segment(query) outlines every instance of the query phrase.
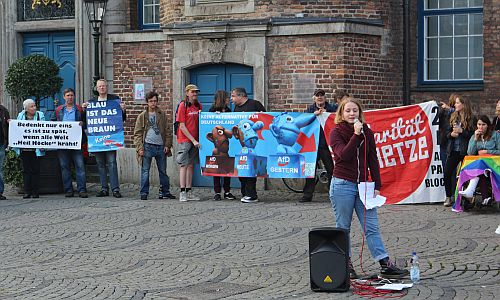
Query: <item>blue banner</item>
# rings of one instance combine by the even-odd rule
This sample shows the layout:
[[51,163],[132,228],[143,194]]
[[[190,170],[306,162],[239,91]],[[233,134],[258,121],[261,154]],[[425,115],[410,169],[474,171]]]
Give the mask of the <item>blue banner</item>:
[[89,152],[99,152],[116,150],[124,146],[124,132],[122,115],[122,111],[120,105],[120,99],[113,99],[115,100],[97,101],[89,101],[86,111],[88,146]]
[[199,132],[201,148],[199,153],[202,174],[206,176],[290,178],[313,178],[315,173],[316,160],[320,129],[320,124],[315,115],[311,113],[285,112],[235,113],[210,113],[200,112]]

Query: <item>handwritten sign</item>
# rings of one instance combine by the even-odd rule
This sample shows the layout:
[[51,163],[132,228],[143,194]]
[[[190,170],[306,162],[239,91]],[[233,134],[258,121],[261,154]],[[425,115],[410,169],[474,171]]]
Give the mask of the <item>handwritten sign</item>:
[[82,130],[79,122],[63,122],[41,121],[11,120],[9,124],[9,146],[17,148],[32,148],[55,149],[81,149]]

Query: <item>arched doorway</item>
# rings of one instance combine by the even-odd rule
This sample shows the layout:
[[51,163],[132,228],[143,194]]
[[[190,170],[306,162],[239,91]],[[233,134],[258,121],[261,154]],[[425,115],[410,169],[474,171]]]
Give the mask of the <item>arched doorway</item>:
[[[210,64],[190,69],[189,82],[197,85],[200,89],[199,100],[202,103],[203,111],[208,111],[213,101],[213,96],[217,90],[224,90],[229,92],[236,87],[244,87],[248,94],[249,98],[253,98],[254,91],[253,68],[248,66],[228,63],[229,64]],[[213,179],[201,176],[200,167],[198,163],[195,167],[193,179],[193,186],[213,186]],[[232,186],[239,187],[239,180],[232,180]]]

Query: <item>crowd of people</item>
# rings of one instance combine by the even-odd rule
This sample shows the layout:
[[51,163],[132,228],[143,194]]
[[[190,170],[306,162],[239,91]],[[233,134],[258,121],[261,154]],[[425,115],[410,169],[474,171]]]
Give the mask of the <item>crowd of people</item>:
[[[328,103],[324,89],[316,89],[312,97],[312,103],[305,111],[317,115],[327,112],[336,112],[335,121],[336,126],[326,138],[321,127],[316,159],[323,161],[329,180],[329,195],[338,228],[350,230],[354,211],[364,231],[372,257],[380,263],[381,273],[387,277],[399,278],[408,274],[407,270],[398,268],[390,259],[381,238],[376,208],[366,210],[358,193],[358,183],[367,181],[368,173],[375,184],[375,196],[380,193],[381,181],[373,131],[366,125],[362,104],[342,90],[335,90],[333,103]],[[441,102],[439,113],[439,137],[440,153],[444,174],[446,197],[443,205],[452,206],[457,168],[466,155],[500,155],[500,99],[496,105],[497,116],[491,121],[487,115],[473,116],[471,102],[457,94],[451,94],[448,103]],[[159,106],[160,96],[152,90],[145,95],[146,106],[136,119],[133,136],[138,162],[141,167],[139,196],[141,200],[148,200],[150,185],[150,171],[153,157],[158,170],[160,186],[159,199],[177,199],[170,191],[170,181],[167,172],[167,157],[172,156],[173,133],[166,114]],[[198,161],[198,152],[201,146],[198,125],[202,104],[198,99],[199,89],[195,84],[185,86],[185,94],[175,113],[177,149],[175,158],[179,171],[180,191],[179,198],[181,202],[201,200],[192,190],[194,166]],[[82,198],[88,198],[83,150],[59,149],[58,155],[66,198],[74,197],[76,193]],[[80,105],[75,104],[75,91],[70,88],[63,91],[65,103],[57,107],[51,120],[80,122],[82,126],[82,145],[86,144],[86,108],[92,103],[119,99],[116,95],[108,94],[106,80],[97,80],[96,88],[98,96]],[[230,99],[234,106],[233,112],[265,112],[264,106],[258,101],[248,98],[245,88],[233,88],[230,94],[222,90],[215,93],[210,112],[221,113],[231,112]],[[45,149],[13,148],[22,161],[25,194],[23,198],[39,198],[40,157],[45,154]],[[121,198],[115,149],[114,151],[93,152],[97,163],[101,187],[96,197],[109,196],[110,190],[114,197]],[[458,192],[467,199],[471,197],[479,184],[484,203],[491,201],[491,191],[485,174],[471,180],[467,188]],[[259,202],[256,185],[257,177],[238,177],[241,184],[241,203]],[[231,193],[231,177],[213,176],[214,200],[231,199],[237,198]],[[9,111],[0,105],[0,142],[0,164],[4,160],[8,137]],[[34,100],[28,99],[23,102],[23,109],[17,116],[17,120],[45,121],[45,114],[37,110]],[[298,202],[312,202],[315,186],[315,179],[306,179],[302,198]],[[5,199],[3,179],[0,175],[0,199]],[[73,187],[71,165],[75,166],[76,191]],[[126,108],[124,102],[120,102],[123,120],[126,121]],[[349,259],[350,278],[358,277]],[[330,149],[325,139],[329,139]]]

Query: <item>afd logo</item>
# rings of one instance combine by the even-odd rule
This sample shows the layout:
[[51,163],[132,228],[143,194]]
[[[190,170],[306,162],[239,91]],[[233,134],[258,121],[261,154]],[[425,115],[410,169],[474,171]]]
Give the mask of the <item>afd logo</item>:
[[241,165],[246,164],[248,158],[246,157],[248,156],[240,156],[239,163]]
[[290,157],[288,156],[279,156],[277,162],[278,160],[278,166],[282,167],[288,165],[290,162]]

